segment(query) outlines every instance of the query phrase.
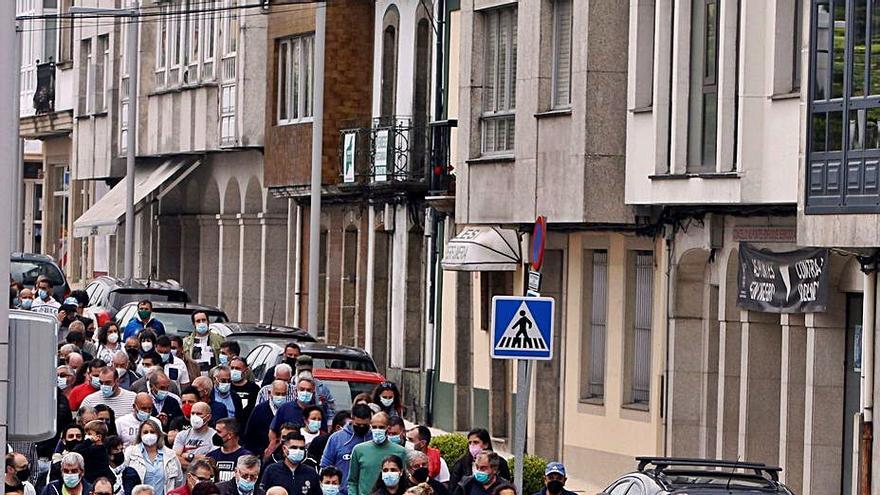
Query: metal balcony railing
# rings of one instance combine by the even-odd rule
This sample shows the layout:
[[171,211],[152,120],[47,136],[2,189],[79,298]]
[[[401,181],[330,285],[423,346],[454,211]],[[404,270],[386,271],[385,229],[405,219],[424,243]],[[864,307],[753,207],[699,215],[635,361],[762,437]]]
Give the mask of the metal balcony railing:
[[37,79],[33,102],[34,108],[37,114],[42,114],[54,112],[55,108],[55,63],[51,61],[37,64]]
[[432,196],[443,196],[454,195],[454,177],[452,173],[451,150],[451,129],[457,126],[457,120],[434,121],[429,124],[431,138],[430,159],[431,168],[428,183],[428,194]]

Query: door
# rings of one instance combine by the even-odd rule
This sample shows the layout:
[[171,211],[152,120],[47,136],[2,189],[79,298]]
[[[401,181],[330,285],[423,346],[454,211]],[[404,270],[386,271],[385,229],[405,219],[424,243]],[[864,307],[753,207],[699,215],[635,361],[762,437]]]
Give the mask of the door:
[[852,485],[854,437],[854,415],[860,411],[861,338],[863,298],[863,294],[847,294],[847,303],[846,345],[845,352],[846,356],[843,423],[844,431],[842,459],[843,463],[841,495],[852,495],[854,491]]

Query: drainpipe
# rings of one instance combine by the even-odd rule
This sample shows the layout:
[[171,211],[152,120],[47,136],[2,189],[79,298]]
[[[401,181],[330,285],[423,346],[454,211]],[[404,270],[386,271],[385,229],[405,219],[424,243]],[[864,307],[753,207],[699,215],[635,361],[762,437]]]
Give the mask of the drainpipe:
[[434,296],[433,298],[435,280],[434,259],[435,226],[436,222],[433,208],[427,206],[425,214],[425,229],[424,234],[426,238],[425,244],[426,268],[425,301],[425,341],[424,345],[425,367],[425,402],[426,406],[425,417],[427,425],[432,424],[433,415],[432,407],[433,383],[435,362],[434,361],[435,335],[434,314]]
[[665,354],[663,391],[661,408],[663,431],[663,455],[667,456],[670,454],[669,449],[669,382],[671,370],[670,369],[670,332],[673,310],[672,311],[673,297],[673,283],[672,279],[673,275],[674,241],[675,229],[674,225],[666,225],[664,228],[664,235],[666,246],[667,265],[666,270],[667,283],[666,304]]
[[301,287],[302,283],[301,279],[302,271],[302,228],[303,206],[297,203],[295,209],[295,248],[294,279],[293,320],[293,326],[301,326]]
[[373,308],[374,304],[375,282],[374,278],[375,270],[375,207],[372,205],[368,205],[368,227],[366,281],[365,308],[365,325],[364,348],[367,353],[372,355],[372,349],[374,313]]
[[323,159],[323,120],[326,19],[327,4],[324,0],[317,4],[315,12],[315,25],[313,103],[312,143],[311,170],[309,262],[308,306],[308,319],[307,330],[312,337],[317,337],[318,327],[319,266],[320,254],[322,167]]
[[862,354],[861,377],[861,404],[862,416],[865,423],[871,423],[873,414],[873,392],[874,372],[873,368],[874,354],[874,333],[877,324],[876,320],[877,316],[876,308],[880,301],[877,300],[880,295],[876,289],[877,283],[876,265],[866,270],[863,275],[864,285],[862,325]]

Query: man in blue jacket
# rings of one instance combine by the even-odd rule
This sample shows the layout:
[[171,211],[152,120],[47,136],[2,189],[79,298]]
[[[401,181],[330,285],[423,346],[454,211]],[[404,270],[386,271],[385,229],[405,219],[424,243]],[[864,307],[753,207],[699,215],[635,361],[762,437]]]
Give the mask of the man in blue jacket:
[[301,463],[305,458],[305,438],[298,432],[290,432],[283,439],[283,446],[285,454],[285,462],[273,464],[265,469],[260,485],[264,492],[275,486],[283,487],[289,495],[322,495],[318,474],[313,467]]
[[138,302],[138,310],[136,315],[129,321],[124,330],[123,336],[123,340],[133,336],[137,336],[142,331],[146,329],[150,329],[154,331],[157,336],[165,335],[164,325],[157,319],[152,316],[153,307],[151,301],[145,299]]
[[559,462],[549,462],[545,468],[544,481],[544,487],[533,495],[575,495],[574,492],[565,489],[565,484],[567,480],[566,470],[563,464]]
[[60,462],[62,480],[57,480],[50,483],[43,489],[42,495],[62,495],[62,493],[72,495],[88,495],[91,491],[91,487],[84,479],[84,459],[80,454],[73,452],[69,452],[63,456]]
[[370,423],[372,411],[366,404],[359,404],[352,407],[352,413],[351,423],[339,431],[332,434],[328,440],[321,461],[321,467],[334,466],[342,472],[340,494],[347,494],[347,488],[349,473],[351,453],[355,446],[371,439],[370,432]]

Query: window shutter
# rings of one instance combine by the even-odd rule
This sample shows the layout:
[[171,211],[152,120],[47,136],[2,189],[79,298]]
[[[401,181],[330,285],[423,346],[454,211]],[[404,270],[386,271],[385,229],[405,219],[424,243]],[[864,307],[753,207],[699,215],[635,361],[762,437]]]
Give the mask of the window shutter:
[[649,401],[651,357],[650,353],[652,322],[653,276],[653,253],[640,251],[636,256],[635,284],[636,292],[633,344],[632,402],[645,404]]
[[498,33],[498,16],[493,13],[486,15],[485,19],[486,25],[486,35],[485,39],[486,45],[484,65],[486,70],[483,85],[485,89],[484,100],[484,112],[490,112],[496,109],[495,101],[496,71],[495,69],[497,53]]
[[604,397],[605,363],[607,304],[607,251],[594,251],[592,258],[592,285],[590,317],[589,392],[590,397]]
[[555,19],[556,23],[554,73],[554,107],[565,107],[570,105],[571,64],[572,50],[572,0],[557,0],[555,4]]

